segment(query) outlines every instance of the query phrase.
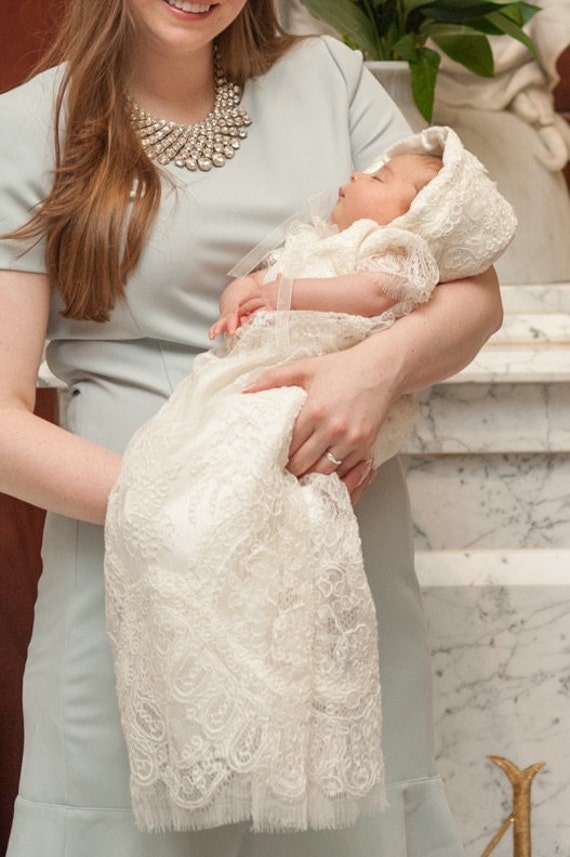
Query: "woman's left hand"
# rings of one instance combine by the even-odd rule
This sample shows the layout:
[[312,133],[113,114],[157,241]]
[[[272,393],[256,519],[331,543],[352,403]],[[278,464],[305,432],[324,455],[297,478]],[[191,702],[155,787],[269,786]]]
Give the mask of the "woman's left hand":
[[366,349],[354,348],[317,357],[303,359],[289,365],[267,370],[245,392],[255,392],[281,386],[299,386],[306,390],[308,398],[297,418],[291,440],[289,470],[298,477],[311,473],[329,474],[336,472],[345,483],[354,502],[360,496],[373,476],[369,455],[383,421],[395,397],[395,387],[390,379],[378,378],[378,369],[367,357]]
[[502,311],[497,275],[491,270],[477,277],[439,285],[430,301],[399,320],[389,328],[365,339],[351,348],[318,357],[304,359],[288,365],[265,371],[255,383],[246,388],[246,392],[254,392],[281,386],[300,386],[309,394],[294,427],[290,449],[289,470],[298,476],[313,472],[326,473],[337,472],[345,483],[354,501],[362,493],[372,475],[365,472],[370,451],[392,404],[403,394],[414,393],[455,374],[470,362],[490,335],[501,325]]

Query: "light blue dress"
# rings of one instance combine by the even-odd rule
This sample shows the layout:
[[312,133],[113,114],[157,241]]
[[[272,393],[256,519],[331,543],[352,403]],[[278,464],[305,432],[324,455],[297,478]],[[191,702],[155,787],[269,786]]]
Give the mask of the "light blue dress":
[[[8,857],[331,857],[458,857],[462,854],[432,757],[430,671],[421,603],[414,571],[408,499],[399,464],[396,458],[386,463],[358,509],[366,567],[378,614],[383,695],[383,737],[390,807],[385,813],[344,830],[278,835],[251,834],[243,824],[194,833],[142,834],[136,829],[130,808],[128,763],[116,704],[113,672],[104,616],[103,529],[52,514],[47,517],[43,551],[44,562],[25,677],[25,754]],[[248,82],[243,101],[254,122],[237,157],[220,170],[195,174],[167,167],[173,185],[165,182],[160,213],[139,266],[128,285],[128,302],[117,306],[108,324],[63,319],[55,292],[49,327],[49,365],[70,389],[64,425],[73,432],[120,452],[136,428],[154,413],[188,371],[194,355],[208,347],[207,329],[217,314],[217,299],[235,262],[315,193],[338,188],[353,167],[364,169],[376,153],[408,132],[391,100],[362,66],[360,55],[325,37],[300,43],[262,78]],[[0,234],[18,225],[49,188],[53,163],[51,113],[59,72],[55,69],[0,98]],[[21,246],[0,242],[0,269],[44,270],[41,245],[20,256]]]

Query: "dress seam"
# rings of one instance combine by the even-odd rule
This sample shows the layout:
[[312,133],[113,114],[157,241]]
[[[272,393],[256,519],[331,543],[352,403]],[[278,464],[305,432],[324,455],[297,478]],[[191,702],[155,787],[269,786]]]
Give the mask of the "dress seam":
[[[68,739],[67,716],[68,706],[67,697],[68,681],[69,659],[68,655],[69,651],[69,636],[71,632],[70,621],[71,602],[68,597],[66,608],[64,642],[64,648],[63,652],[64,660],[61,673],[63,683],[59,694],[61,709],[62,707],[60,721],[62,730],[61,737],[63,752],[63,759],[65,782],[65,795],[68,796],[70,792],[70,784]],[[75,549],[73,565],[73,574],[74,598],[78,587],[78,562],[80,531],[79,521],[75,521]]]
[[[38,801],[18,795],[18,800],[29,805],[72,812],[94,812],[101,811],[115,813],[125,813],[132,814],[132,807],[127,805],[118,807],[101,806],[97,805],[79,806],[57,803],[49,803],[42,801]],[[418,784],[434,782],[441,782],[441,776],[435,773],[433,776],[401,780],[385,784],[388,790],[400,787],[412,786]]]
[[40,807],[50,810],[60,810],[71,813],[78,812],[97,812],[126,813],[132,816],[132,808],[129,806],[119,807],[95,806],[76,806],[58,803],[47,803],[43,801],[38,801],[18,795],[17,800],[30,806]]
[[386,782],[386,788],[388,789],[401,786],[413,785],[421,783],[428,783],[434,781],[441,781],[441,776],[438,774],[433,774],[433,775],[424,777],[408,779],[399,780],[392,782]]

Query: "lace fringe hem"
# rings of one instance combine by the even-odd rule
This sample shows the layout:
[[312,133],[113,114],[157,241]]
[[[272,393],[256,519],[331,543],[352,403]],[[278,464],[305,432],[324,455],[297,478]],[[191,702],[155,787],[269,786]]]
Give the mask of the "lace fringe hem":
[[175,804],[165,795],[159,798],[153,790],[133,797],[133,808],[137,824],[143,832],[152,833],[171,831],[191,831],[223,826],[228,824],[251,821],[251,831],[258,833],[275,833],[298,832],[309,830],[338,829],[352,826],[362,817],[382,813],[388,806],[383,784],[378,784],[363,798],[344,795],[329,797],[320,794],[313,794],[297,801],[279,801],[275,797],[268,799],[265,789],[261,794],[252,794],[250,788],[244,786],[219,795],[207,805],[196,809]]

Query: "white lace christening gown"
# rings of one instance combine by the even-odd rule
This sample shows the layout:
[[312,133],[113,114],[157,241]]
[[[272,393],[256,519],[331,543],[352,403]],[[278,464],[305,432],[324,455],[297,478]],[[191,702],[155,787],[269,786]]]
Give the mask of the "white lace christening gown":
[[[114,655],[119,706],[129,754],[133,805],[138,824],[145,830],[206,828],[249,819],[257,832],[342,827],[384,807],[384,783],[376,616],[363,565],[358,528],[347,491],[337,476],[311,475],[299,480],[286,470],[291,429],[307,394],[300,387],[283,387],[249,395],[241,390],[267,366],[349,347],[394,320],[393,312],[375,319],[313,311],[260,312],[230,340],[195,359],[192,374],[180,384],[158,414],[136,432],[125,453],[122,471],[110,497],[106,528],[106,587],[108,626]],[[393,409],[378,442],[380,460],[394,455],[415,416],[414,403],[405,398]]]

